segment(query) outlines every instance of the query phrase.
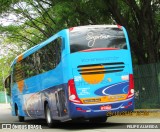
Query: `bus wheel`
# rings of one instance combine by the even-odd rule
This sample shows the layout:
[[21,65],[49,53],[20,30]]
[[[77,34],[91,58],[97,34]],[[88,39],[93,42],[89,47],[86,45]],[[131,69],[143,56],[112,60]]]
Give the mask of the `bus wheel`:
[[46,104],[45,110],[45,114],[46,120],[48,127],[52,128],[53,126],[53,122],[51,114],[51,111],[48,104]]
[[24,116],[20,116],[18,110],[18,108],[16,108],[16,114],[18,117],[19,122],[24,122]]
[[107,117],[98,117],[94,118],[90,118],[89,121],[89,122],[94,123],[105,123],[107,121]]

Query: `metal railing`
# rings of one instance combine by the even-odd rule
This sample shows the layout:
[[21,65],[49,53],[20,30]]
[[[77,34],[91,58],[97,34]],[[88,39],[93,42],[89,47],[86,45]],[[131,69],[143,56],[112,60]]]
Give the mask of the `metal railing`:
[[155,63],[157,64],[151,64],[139,65],[135,65],[134,68],[134,72],[135,90],[135,108],[150,109],[155,109],[160,108],[160,63]]

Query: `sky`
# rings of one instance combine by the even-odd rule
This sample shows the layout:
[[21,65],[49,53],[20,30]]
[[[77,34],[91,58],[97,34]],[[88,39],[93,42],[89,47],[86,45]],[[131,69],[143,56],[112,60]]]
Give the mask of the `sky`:
[[[11,46],[11,44],[5,45],[3,43],[3,36],[0,32],[0,58],[2,58],[2,57],[7,55],[8,53],[8,49],[12,49],[17,47],[14,46]],[[17,22],[17,17],[13,14],[9,14],[8,16],[4,18],[0,18],[0,25],[5,26],[7,26],[13,24],[16,20]]]
[[4,18],[0,18],[0,25],[7,26],[14,23],[16,20],[17,22],[17,17],[13,14],[9,14],[8,16]]

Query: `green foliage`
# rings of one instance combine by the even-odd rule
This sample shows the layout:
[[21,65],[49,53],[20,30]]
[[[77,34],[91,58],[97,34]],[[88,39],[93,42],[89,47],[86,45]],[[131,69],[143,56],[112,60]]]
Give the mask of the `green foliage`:
[[143,102],[140,108],[147,109],[155,109],[160,108],[160,106],[159,102],[155,101],[154,102],[152,101],[150,102],[147,100]]
[[3,91],[4,89],[4,79],[8,76],[9,72],[9,68],[11,60],[12,59],[14,58],[11,57],[4,57],[0,59],[0,91]]
[[21,0],[0,0],[1,6],[0,10],[0,14],[4,13],[9,11],[11,5],[14,3],[14,4],[20,1]]

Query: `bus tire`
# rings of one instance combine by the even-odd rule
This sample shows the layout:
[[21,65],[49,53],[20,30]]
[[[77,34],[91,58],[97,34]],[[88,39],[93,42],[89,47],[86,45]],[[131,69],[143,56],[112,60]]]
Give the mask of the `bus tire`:
[[51,112],[50,108],[48,104],[46,104],[45,109],[45,116],[47,124],[49,128],[52,128],[54,124],[53,125],[52,115],[51,117]]
[[105,123],[107,121],[107,117],[103,116],[105,117],[99,117],[91,118],[90,117],[89,122],[94,123]]
[[20,116],[19,113],[19,111],[17,107],[16,109],[16,114],[18,117],[19,122],[24,122],[24,116]]

